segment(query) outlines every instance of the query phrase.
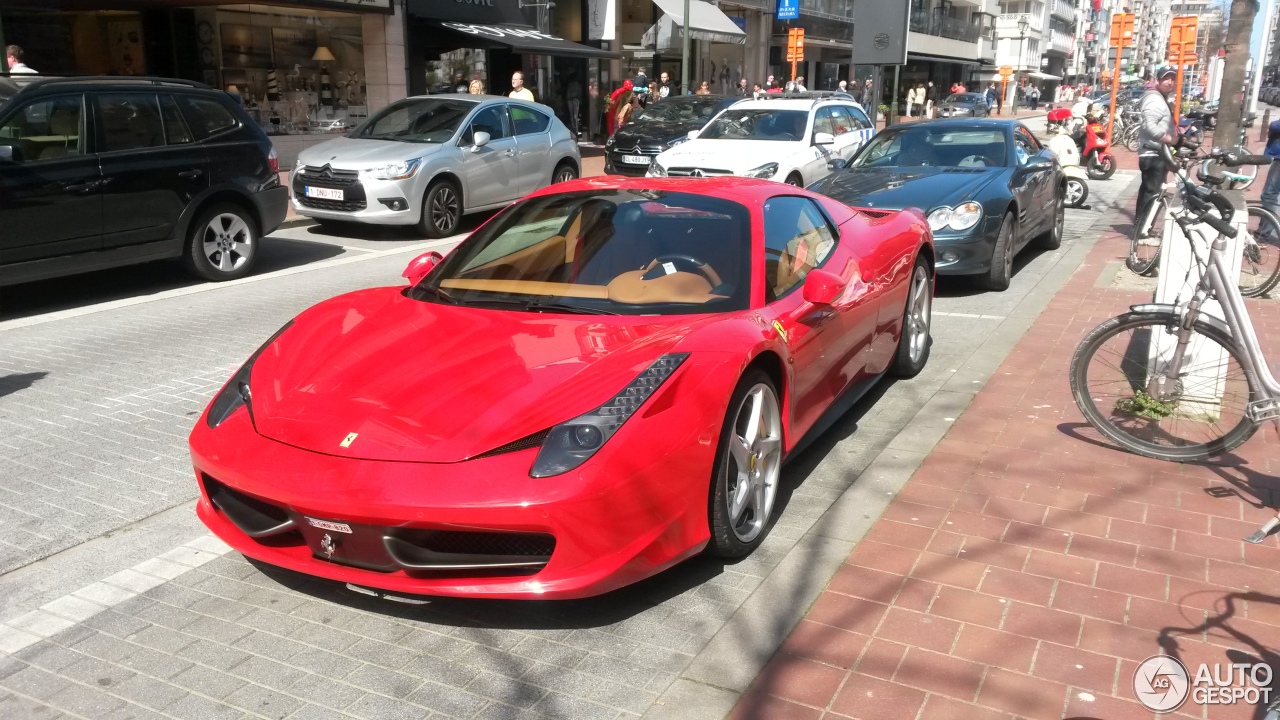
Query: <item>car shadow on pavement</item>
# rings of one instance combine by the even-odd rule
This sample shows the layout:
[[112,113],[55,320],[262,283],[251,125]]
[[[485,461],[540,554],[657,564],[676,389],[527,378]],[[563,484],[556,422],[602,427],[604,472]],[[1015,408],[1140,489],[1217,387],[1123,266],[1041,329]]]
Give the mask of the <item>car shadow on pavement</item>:
[[[985,294],[991,292],[982,287],[979,275],[938,275],[935,290],[935,296],[942,298],[966,298]],[[1044,254],[1056,251],[1041,248],[1033,244],[1022,249],[1014,258],[1013,273],[1012,277],[1016,279],[1018,274],[1029,264]]]
[[[353,240],[376,241],[422,241],[427,239],[417,229],[417,225],[378,225],[350,222],[330,222],[318,223],[306,227],[306,232],[312,236]],[[455,234],[469,234],[486,222],[500,211],[488,211],[465,215],[459,223]]]
[[46,377],[50,373],[43,371],[38,372],[13,374],[12,375],[0,376],[0,398],[26,389],[30,387],[36,382]]
[[[206,283],[187,272],[181,262],[165,260],[4,287],[0,287],[0,320],[7,320],[90,306],[101,303],[135,298]],[[250,277],[284,269],[302,266],[333,258],[347,251],[334,244],[270,237],[260,245],[260,254]]]

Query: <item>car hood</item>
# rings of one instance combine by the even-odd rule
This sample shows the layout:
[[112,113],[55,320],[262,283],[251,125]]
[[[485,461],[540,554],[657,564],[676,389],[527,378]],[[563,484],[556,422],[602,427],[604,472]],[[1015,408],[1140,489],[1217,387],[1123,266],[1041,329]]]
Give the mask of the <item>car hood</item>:
[[417,143],[370,139],[341,137],[318,144],[299,153],[298,158],[304,164],[318,167],[327,164],[334,168],[347,169],[361,169],[378,165],[399,162],[439,152],[445,145],[436,143]]
[[307,310],[255,361],[250,382],[254,425],[267,438],[315,452],[369,460],[450,463],[471,458],[546,429],[602,405],[695,328],[717,316],[630,317],[544,314],[450,306],[406,298],[399,288],[380,288],[340,296]]
[[795,149],[801,143],[789,141],[706,139],[692,139],[660,154],[656,160],[665,167],[691,167],[723,169],[739,174],[777,160]]
[[987,185],[1002,172],[1003,168],[888,167],[884,168],[851,168],[831,175],[811,189],[853,206],[893,210],[917,207],[927,212],[941,205],[953,205],[971,200]]
[[676,139],[687,137],[688,131],[701,129],[705,123],[700,122],[651,122],[635,123],[624,127],[616,132],[612,146],[615,149],[629,149],[641,144],[648,144],[657,143],[665,145]]

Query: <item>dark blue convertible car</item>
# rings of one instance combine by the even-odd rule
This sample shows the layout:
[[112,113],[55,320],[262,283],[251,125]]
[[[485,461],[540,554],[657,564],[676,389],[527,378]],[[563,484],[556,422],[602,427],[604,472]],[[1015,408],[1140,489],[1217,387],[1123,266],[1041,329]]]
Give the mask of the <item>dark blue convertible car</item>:
[[1012,120],[984,119],[953,119],[895,125],[879,133],[845,166],[809,188],[852,206],[885,209],[921,208],[928,218],[937,249],[937,273],[957,275],[976,275],[987,289],[1004,290],[1009,286],[1015,254],[1033,241],[1050,250],[1060,245],[1063,233],[1065,178],[1056,159],[1022,123]]

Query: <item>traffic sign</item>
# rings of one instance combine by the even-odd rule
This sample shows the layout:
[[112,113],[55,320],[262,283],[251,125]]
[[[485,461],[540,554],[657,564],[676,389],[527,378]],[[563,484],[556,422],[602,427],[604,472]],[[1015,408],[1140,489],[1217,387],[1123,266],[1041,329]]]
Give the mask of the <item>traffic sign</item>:
[[1198,16],[1177,16],[1171,19],[1168,61],[1177,66],[1177,75],[1175,83],[1174,118],[1180,118],[1181,103],[1183,88],[1184,67],[1197,63],[1197,56],[1195,51],[1198,26]]
[[1007,78],[1013,75],[1014,71],[1013,67],[1008,65],[1004,65],[999,68],[998,72],[1002,77]]
[[802,28],[792,28],[788,30],[787,62],[799,62],[804,60],[804,38],[805,30]]
[[1112,21],[1110,37],[1110,45],[1112,48],[1130,46],[1133,42],[1135,15],[1132,13],[1117,13],[1112,15]]
[[775,16],[776,20],[794,20],[799,18],[799,0],[777,0]]

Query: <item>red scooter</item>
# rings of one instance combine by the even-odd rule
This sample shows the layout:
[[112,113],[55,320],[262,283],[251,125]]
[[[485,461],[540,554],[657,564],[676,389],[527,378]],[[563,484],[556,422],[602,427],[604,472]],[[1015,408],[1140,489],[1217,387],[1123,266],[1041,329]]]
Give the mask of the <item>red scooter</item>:
[[1073,137],[1077,143],[1083,163],[1090,179],[1095,180],[1105,180],[1111,177],[1116,171],[1116,159],[1108,150],[1111,141],[1106,135],[1105,128],[1092,114],[1086,118],[1083,129],[1076,132]]

